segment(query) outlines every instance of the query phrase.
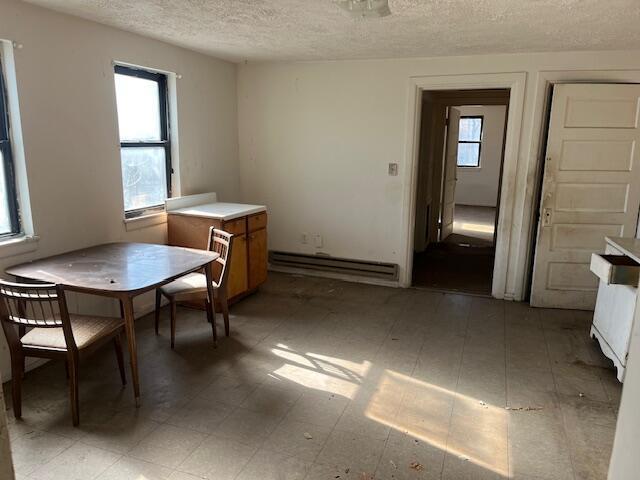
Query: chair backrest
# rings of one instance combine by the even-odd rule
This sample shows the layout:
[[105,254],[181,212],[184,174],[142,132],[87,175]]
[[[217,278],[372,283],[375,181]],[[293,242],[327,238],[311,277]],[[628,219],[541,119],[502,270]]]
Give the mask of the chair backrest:
[[218,287],[223,288],[225,287],[229,273],[229,265],[231,258],[231,253],[233,241],[233,235],[225,231],[211,227],[209,233],[208,250],[216,252],[220,255],[215,261],[220,265],[219,275],[216,281]]
[[51,328],[62,328],[68,348],[76,348],[72,332],[64,291],[61,286],[50,284],[25,284],[10,282],[0,279],[0,321],[8,341],[10,348],[18,346],[20,340],[15,331],[14,325],[21,327],[21,332],[26,327]]

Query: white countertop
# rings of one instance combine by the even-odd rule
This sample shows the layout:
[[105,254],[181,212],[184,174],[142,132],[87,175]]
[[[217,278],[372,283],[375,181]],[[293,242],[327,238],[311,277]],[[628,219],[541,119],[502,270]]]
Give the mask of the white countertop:
[[606,237],[606,241],[611,245],[623,253],[637,262],[640,263],[640,239],[631,238],[613,237]]
[[227,221],[244,216],[266,211],[266,206],[260,205],[255,205],[232,203],[215,202],[205,204],[186,207],[168,211],[169,214],[174,214],[190,216],[195,216],[211,218]]

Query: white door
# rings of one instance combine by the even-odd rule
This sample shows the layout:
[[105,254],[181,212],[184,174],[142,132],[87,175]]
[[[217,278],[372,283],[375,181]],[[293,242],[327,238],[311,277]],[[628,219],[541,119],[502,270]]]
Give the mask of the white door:
[[590,253],[605,251],[605,236],[618,236],[631,237],[635,236],[640,199],[640,134],[639,115],[640,85],[602,84],[563,84],[554,87],[542,190],[541,204],[531,297],[531,304],[535,306],[582,309],[594,309],[598,283],[597,277],[589,271]]
[[446,147],[444,161],[444,169],[442,201],[442,223],[440,241],[444,241],[447,237],[453,233],[455,202],[455,190],[457,178],[457,163],[459,132],[460,110],[450,107],[448,113],[448,117],[446,141]]

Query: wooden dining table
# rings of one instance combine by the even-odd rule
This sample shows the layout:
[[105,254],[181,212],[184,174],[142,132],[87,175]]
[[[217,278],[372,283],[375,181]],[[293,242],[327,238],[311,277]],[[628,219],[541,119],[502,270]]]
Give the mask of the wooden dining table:
[[212,325],[214,341],[216,337],[213,301],[212,276],[212,262],[218,258],[219,254],[209,251],[155,244],[133,243],[107,243],[28,262],[8,268],[6,273],[15,277],[19,281],[33,281],[51,283],[62,285],[65,290],[113,298],[119,300],[127,337],[136,407],[140,405],[140,391],[135,333],[133,299],[139,295],[157,288],[189,273],[204,269],[208,288],[207,316]]

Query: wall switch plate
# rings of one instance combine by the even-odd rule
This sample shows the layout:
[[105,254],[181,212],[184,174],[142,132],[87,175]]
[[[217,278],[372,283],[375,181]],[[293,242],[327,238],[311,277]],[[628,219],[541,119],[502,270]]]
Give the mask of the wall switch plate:
[[388,166],[388,175],[391,176],[397,176],[398,174],[398,164],[396,163],[389,163]]
[[301,243],[304,244],[308,244],[308,234],[306,233],[302,233],[300,239]]
[[322,237],[320,234],[316,234],[313,236],[314,240],[314,244],[316,248],[322,248],[323,243],[322,241]]

